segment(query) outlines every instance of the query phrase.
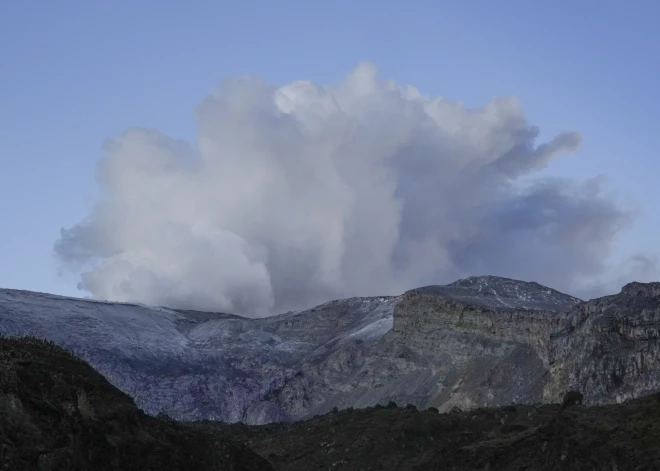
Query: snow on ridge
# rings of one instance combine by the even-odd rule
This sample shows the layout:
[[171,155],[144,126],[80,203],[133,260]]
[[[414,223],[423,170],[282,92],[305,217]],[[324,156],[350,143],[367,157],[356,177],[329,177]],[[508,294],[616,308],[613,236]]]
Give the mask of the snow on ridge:
[[309,321],[313,323],[314,315],[323,312],[323,316],[343,316],[347,312],[353,313],[356,321],[333,332],[337,340],[348,339],[376,340],[389,331],[393,323],[392,314],[397,298],[385,296],[331,301],[316,307],[267,318],[253,319],[238,316],[206,318],[180,310],[129,303],[117,303],[17,290],[0,289],[0,332],[12,336],[33,335],[48,339],[79,352],[92,351],[111,351],[126,358],[197,358],[201,352],[221,354],[234,349],[275,350],[293,353],[317,348],[303,338],[291,338],[284,340],[271,331],[273,325],[295,316],[310,316]]
[[471,276],[446,285],[436,285],[423,287],[411,291],[418,291],[443,295],[460,302],[494,308],[534,310],[555,311],[560,311],[570,308],[581,301],[579,299],[533,282],[529,282],[494,276]]
[[390,316],[383,317],[347,335],[347,338],[356,338],[362,340],[375,340],[380,338],[392,329],[394,320],[393,315],[388,315]]
[[125,303],[102,302],[16,290],[0,290],[0,331],[12,336],[33,335],[52,340],[59,344],[80,349],[106,349],[119,351],[129,356],[138,356],[146,353],[156,355],[163,352],[183,354],[187,348],[188,340],[176,329],[176,322],[184,316],[165,308],[154,308]]

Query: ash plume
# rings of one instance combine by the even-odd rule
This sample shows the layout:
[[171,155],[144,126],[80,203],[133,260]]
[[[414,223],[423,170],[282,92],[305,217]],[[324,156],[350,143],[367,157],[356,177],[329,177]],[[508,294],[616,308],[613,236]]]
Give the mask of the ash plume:
[[196,108],[197,143],[181,142],[152,129],[131,129],[105,143],[97,174],[101,196],[88,218],[63,232],[54,249],[65,264],[81,272],[80,287],[96,298],[261,316],[309,306],[335,298],[399,293],[421,285],[448,282],[465,275],[490,274],[532,280],[569,292],[591,277],[601,277],[618,233],[630,223],[630,215],[602,194],[600,178],[583,181],[534,177],[556,157],[576,152],[582,139],[577,132],[564,132],[543,143],[535,143],[540,130],[527,122],[520,102],[514,97],[495,98],[475,110],[445,98],[424,96],[414,88],[379,79],[374,66],[364,62],[351,71],[342,83],[321,87],[303,79],[278,88],[253,77],[226,80]]

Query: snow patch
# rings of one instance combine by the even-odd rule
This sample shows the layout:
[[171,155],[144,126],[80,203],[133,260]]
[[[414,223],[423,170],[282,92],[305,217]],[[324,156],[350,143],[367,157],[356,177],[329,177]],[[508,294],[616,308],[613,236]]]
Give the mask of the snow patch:
[[390,316],[379,319],[363,327],[356,331],[350,333],[346,338],[356,338],[362,340],[376,340],[382,337],[393,328],[393,315]]

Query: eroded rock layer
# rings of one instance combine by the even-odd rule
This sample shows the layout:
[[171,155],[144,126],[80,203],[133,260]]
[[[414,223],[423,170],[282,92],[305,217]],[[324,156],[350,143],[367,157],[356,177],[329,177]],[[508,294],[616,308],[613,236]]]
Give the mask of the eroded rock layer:
[[89,362],[147,412],[192,420],[201,418],[253,424],[302,419],[337,408],[364,407],[394,402],[444,410],[519,403],[558,402],[567,388],[583,391],[586,403],[611,403],[660,390],[660,341],[660,283],[626,285],[619,294],[584,302],[536,283],[486,276],[466,278],[448,285],[419,288],[397,297],[354,298],[330,302],[312,309],[261,319],[249,319],[230,314],[208,313],[74,299],[14,290],[0,290],[0,332],[13,336],[30,335],[46,338],[66,347]]

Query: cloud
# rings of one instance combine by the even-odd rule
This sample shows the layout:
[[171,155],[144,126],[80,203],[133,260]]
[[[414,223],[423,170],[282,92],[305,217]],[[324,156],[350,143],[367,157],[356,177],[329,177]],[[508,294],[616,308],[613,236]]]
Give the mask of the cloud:
[[256,316],[314,305],[333,298],[397,293],[423,284],[440,283],[471,274],[496,274],[534,280],[568,291],[582,279],[601,275],[618,233],[630,223],[630,216],[601,194],[602,180],[581,181],[533,178],[556,157],[577,151],[582,140],[577,132],[564,132],[536,146],[539,130],[528,123],[517,98],[495,98],[477,110],[440,97],[425,97],[412,87],[378,79],[375,66],[361,63],[338,85],[323,87],[299,80],[279,88],[252,77],[226,80],[196,108],[197,142],[193,146],[148,129],[131,129],[105,143],[97,174],[102,196],[87,219],[63,232],[54,249],[65,263],[82,272],[80,287],[97,298],[198,309],[227,311]]
[[611,264],[598,276],[586,279],[574,287],[575,294],[582,299],[592,299],[600,296],[619,293],[624,285],[633,281],[645,283],[656,281],[660,278],[660,263],[656,254],[642,253],[635,253],[616,265]]

